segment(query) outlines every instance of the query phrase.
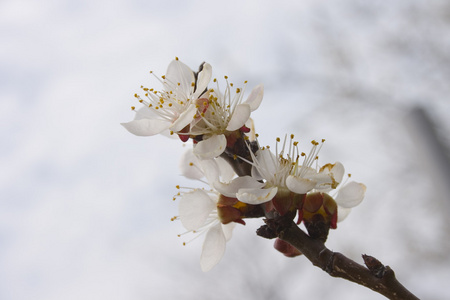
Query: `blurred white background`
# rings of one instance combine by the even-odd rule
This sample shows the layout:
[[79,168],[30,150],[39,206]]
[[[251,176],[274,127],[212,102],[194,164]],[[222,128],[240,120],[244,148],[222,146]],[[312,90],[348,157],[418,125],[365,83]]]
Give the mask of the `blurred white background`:
[[[246,227],[238,225],[223,260],[209,273],[201,273],[199,265],[201,239],[184,246],[177,234],[184,231],[180,223],[169,221],[177,212],[177,203],[171,200],[177,184],[197,186],[179,176],[178,159],[184,150],[180,142],[162,137],[140,138],[132,135],[118,124],[134,118],[129,106],[138,104],[133,97],[141,85],[160,87],[147,71],[163,75],[169,62],[176,56],[195,70],[202,61],[210,62],[215,77],[226,75],[237,85],[248,79],[250,89],[261,82],[266,86],[263,104],[253,115],[262,145],[273,145],[276,137],[293,132],[307,150],[311,139],[326,139],[319,162],[341,161],[356,181],[366,183],[367,197],[329,237],[328,246],[360,262],[362,253],[373,255],[394,269],[400,281],[422,299],[450,299],[450,291],[445,288],[450,276],[449,242],[448,155],[450,121],[450,3],[446,1],[397,0],[391,2],[354,0],[322,1],[313,0],[291,1],[153,1],[131,0],[103,1],[1,0],[0,5],[0,218],[0,299],[356,299],[385,299],[369,290],[341,279],[332,278],[302,257],[287,259],[274,250],[271,241],[259,238],[254,233],[262,220],[251,221]],[[422,131],[414,112],[418,107],[423,109],[433,122],[444,156],[437,155],[438,148],[428,140],[431,131]]]

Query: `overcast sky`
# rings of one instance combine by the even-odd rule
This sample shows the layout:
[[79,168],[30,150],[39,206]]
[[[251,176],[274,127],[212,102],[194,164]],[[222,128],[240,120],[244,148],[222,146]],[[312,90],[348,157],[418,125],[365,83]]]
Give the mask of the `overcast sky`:
[[411,109],[422,106],[434,122],[441,144],[449,146],[450,8],[448,1],[360,1],[356,0],[322,1],[227,1],[43,1],[2,0],[0,4],[0,146],[0,299],[231,299],[296,299],[300,296],[310,299],[385,299],[361,286],[330,277],[303,258],[287,259],[272,249],[272,242],[255,236],[254,232],[262,220],[251,221],[246,227],[239,225],[223,259],[209,274],[201,273],[199,263],[201,240],[197,239],[184,247],[177,235],[183,231],[181,224],[169,220],[179,211],[172,199],[177,184],[197,186],[179,176],[178,159],[185,149],[180,142],[160,136],[145,138],[135,137],[118,124],[134,118],[129,106],[138,104],[133,96],[141,85],[161,88],[148,71],[162,75],[175,55],[195,70],[203,60],[211,63],[215,78],[227,75],[237,86],[247,79],[249,89],[262,82],[266,86],[263,103],[253,116],[262,145],[273,145],[276,137],[293,132],[307,151],[310,139],[327,139],[320,156],[321,163],[341,161],[355,179],[367,185],[367,197],[329,237],[328,246],[360,262],[362,253],[373,255],[394,269],[400,281],[420,298],[439,299],[450,297],[450,292],[443,289],[450,276],[448,206],[441,174],[433,167],[436,162],[412,124]]

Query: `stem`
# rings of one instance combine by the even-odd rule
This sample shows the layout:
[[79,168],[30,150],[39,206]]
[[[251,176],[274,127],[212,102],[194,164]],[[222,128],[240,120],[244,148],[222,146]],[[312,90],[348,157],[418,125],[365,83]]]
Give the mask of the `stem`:
[[364,286],[374,291],[383,295],[389,299],[398,300],[418,300],[418,298],[404,287],[396,278],[393,270],[388,266],[384,266],[376,259],[366,255],[362,255],[367,267],[357,263],[340,253],[329,250],[321,241],[311,238],[296,225],[293,222],[291,226],[282,230],[278,233],[278,237],[287,242],[296,248],[316,266],[327,272],[330,276],[343,278]]

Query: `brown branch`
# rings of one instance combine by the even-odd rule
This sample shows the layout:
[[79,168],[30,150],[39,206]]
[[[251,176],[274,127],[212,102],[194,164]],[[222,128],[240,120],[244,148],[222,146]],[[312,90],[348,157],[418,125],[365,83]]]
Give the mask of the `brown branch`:
[[419,299],[404,287],[396,278],[394,272],[389,266],[385,266],[376,259],[370,256],[362,255],[367,267],[357,263],[340,253],[329,250],[321,241],[311,238],[292,222],[292,226],[283,229],[277,234],[280,239],[287,242],[296,248],[316,266],[327,272],[330,276],[343,278],[364,286],[374,291],[383,295],[389,299],[400,300]]

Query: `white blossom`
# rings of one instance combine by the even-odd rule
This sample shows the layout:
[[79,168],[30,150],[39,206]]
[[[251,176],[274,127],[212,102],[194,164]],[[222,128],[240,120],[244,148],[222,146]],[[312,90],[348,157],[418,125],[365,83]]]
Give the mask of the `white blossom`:
[[150,136],[165,132],[178,133],[188,125],[193,119],[197,112],[197,108],[195,102],[205,90],[211,78],[212,70],[210,65],[205,63],[196,80],[194,73],[189,67],[177,59],[175,59],[169,64],[166,75],[162,76],[162,80],[158,78],[163,86],[163,90],[159,91],[142,87],[145,94],[142,97],[136,94],[135,96],[144,106],[136,111],[136,115],[134,120],[130,122],[122,124],[127,130],[136,135],[141,136]]
[[[276,154],[273,154],[268,147],[263,148],[258,151],[256,155],[251,154],[252,158],[252,177],[240,177],[235,179],[229,183],[218,182],[214,183],[214,187],[220,192],[226,195],[236,195],[239,201],[250,204],[259,204],[267,202],[273,199],[278,192],[285,193],[293,192],[299,194],[304,194],[314,189],[321,191],[325,191],[332,188],[335,188],[342,178],[343,167],[341,163],[328,164],[319,169],[317,165],[314,169],[312,164],[317,161],[320,146],[318,142],[312,141],[313,146],[308,156],[304,153],[299,154],[297,143],[293,141],[293,135],[291,135],[290,142],[286,144],[287,140],[285,139],[281,150],[278,152],[278,143],[281,139],[277,139],[277,143]],[[303,164],[299,163],[300,157],[304,157]]]
[[[195,136],[202,136],[202,140],[195,146],[194,150],[197,155],[203,158],[211,158],[219,156],[225,149],[227,142],[226,136],[231,132],[240,129],[249,121],[251,112],[257,109],[262,102],[264,89],[262,85],[259,85],[254,88],[247,99],[243,101],[246,83],[243,88],[236,88],[233,94],[233,84],[228,82],[223,93],[219,90],[219,83],[216,88],[211,88],[205,93],[204,98],[199,99],[197,105],[199,113],[196,117],[190,128],[189,134]],[[215,83],[218,80],[214,79]]]

